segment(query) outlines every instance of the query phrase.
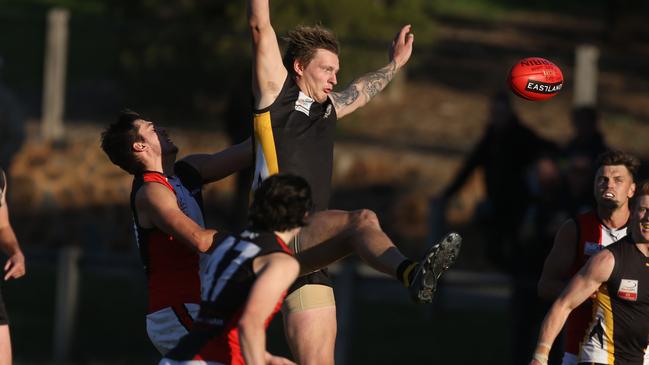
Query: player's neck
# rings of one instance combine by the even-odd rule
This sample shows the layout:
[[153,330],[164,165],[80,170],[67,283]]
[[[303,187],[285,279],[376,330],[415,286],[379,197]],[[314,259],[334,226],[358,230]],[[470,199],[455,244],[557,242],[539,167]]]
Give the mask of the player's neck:
[[174,175],[174,165],[175,161],[172,159],[155,158],[144,162],[144,171],[156,171],[161,173],[166,176],[170,176]]
[[294,80],[300,91],[305,95],[314,100],[315,100],[307,84],[302,77],[298,76],[294,76]]
[[621,207],[611,209],[599,206],[597,208],[598,217],[599,217],[603,224],[609,228],[618,229],[626,225],[630,215],[630,212],[627,205],[624,205]]
[[300,229],[301,228],[296,228],[285,231],[276,231],[274,232],[283,242],[287,244],[296,236]]
[[163,173],[168,176],[171,176],[175,174],[174,167],[176,161],[176,156],[174,153],[173,155],[163,156],[161,160],[161,165]]

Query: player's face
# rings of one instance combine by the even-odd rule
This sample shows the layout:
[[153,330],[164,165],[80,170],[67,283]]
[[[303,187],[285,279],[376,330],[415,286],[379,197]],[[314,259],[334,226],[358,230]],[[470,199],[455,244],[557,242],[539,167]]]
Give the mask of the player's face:
[[164,128],[157,126],[152,122],[144,120],[139,120],[135,122],[139,127],[138,131],[144,142],[153,148],[151,149],[162,156],[178,152],[178,148],[172,141]]
[[634,205],[632,220],[633,226],[633,238],[636,243],[649,243],[649,195],[643,195],[638,197]]
[[325,102],[328,94],[332,92],[333,88],[337,83],[337,79],[336,75],[339,69],[339,60],[337,55],[330,51],[322,49],[318,49],[310,63],[305,67],[298,65],[296,70],[304,88],[304,92],[319,103]]
[[612,165],[610,166],[603,166],[598,169],[595,177],[594,194],[598,206],[600,206],[611,209],[615,209],[627,204],[629,199],[632,197],[635,191],[635,185],[631,174],[627,168],[623,165]]

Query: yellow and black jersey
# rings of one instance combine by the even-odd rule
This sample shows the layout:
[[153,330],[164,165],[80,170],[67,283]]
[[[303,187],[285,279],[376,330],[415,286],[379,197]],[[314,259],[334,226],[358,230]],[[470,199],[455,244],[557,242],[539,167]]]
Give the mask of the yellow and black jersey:
[[311,187],[315,211],[326,210],[328,207],[332,174],[334,134],[335,132],[336,112],[330,99],[321,104],[301,92],[290,74],[286,80],[278,97],[269,107],[254,112],[255,160],[255,170],[252,188],[254,191],[266,177],[279,173],[291,173],[304,177]]
[[615,260],[615,265],[609,280],[601,286],[597,294],[593,308],[592,320],[586,331],[580,354],[580,362],[601,364],[620,365],[642,365],[645,351],[649,343],[649,259],[638,249],[633,241],[627,236],[623,239],[607,247],[613,253]]

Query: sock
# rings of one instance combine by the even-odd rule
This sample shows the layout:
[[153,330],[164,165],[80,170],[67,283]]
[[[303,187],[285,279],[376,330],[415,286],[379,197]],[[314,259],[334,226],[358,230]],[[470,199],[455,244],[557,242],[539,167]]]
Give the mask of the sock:
[[419,263],[413,261],[408,259],[406,259],[398,266],[397,271],[397,279],[401,281],[405,285],[403,286],[409,287],[412,281],[413,276]]

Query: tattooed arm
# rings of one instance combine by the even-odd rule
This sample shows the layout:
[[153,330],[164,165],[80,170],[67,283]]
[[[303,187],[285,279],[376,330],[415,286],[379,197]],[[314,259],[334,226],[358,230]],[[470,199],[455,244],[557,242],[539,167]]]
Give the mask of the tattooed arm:
[[390,63],[379,70],[364,75],[352,82],[351,85],[341,92],[332,92],[330,96],[336,111],[338,119],[343,117],[368,103],[374,96],[384,89],[394,76],[399,69],[406,64],[409,59],[412,52],[412,48],[414,37],[410,32],[412,26],[406,25],[399,31],[392,44],[390,51]]

